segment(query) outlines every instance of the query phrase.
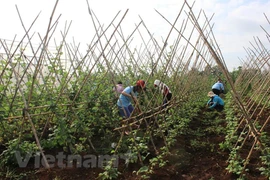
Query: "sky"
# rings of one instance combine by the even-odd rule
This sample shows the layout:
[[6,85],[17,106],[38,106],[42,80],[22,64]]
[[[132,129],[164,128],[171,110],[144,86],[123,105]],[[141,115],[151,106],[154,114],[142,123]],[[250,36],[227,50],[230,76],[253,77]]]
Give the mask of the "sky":
[[[269,44],[265,36],[265,33],[260,26],[269,29],[269,25],[265,17],[265,15],[270,17],[270,0],[196,0],[193,9],[195,13],[202,9],[209,18],[214,14],[212,21],[214,24],[213,32],[220,48],[228,68],[231,70],[242,65],[240,60],[245,60],[247,55],[245,48],[250,47],[250,42],[254,42],[253,37],[259,37],[264,44]],[[144,20],[151,32],[157,35],[166,37],[169,29],[164,28],[166,23],[162,17],[154,10],[156,10],[173,23],[183,3],[183,0],[92,0],[88,0],[91,9],[96,15],[101,23],[108,24],[112,19],[120,10],[122,14],[128,9],[128,13],[123,24],[127,26],[132,26],[133,31],[135,24],[140,22],[140,17]],[[18,11],[23,21],[25,27],[28,28],[40,12],[40,14],[32,29],[36,32],[42,35],[46,32],[50,16],[56,1],[50,0],[0,0],[0,5],[1,9],[0,14],[1,21],[0,38],[7,40],[13,40],[15,36],[17,41],[21,40],[25,33],[19,18]],[[82,44],[86,44],[92,39],[88,35],[92,33],[93,26],[88,11],[87,0],[59,0],[54,16],[54,20],[60,15],[59,31],[63,31],[66,23],[72,23],[69,33],[69,36]],[[187,0],[191,4],[195,1]],[[40,43],[39,38],[35,42]],[[34,39],[31,43],[35,43]]]

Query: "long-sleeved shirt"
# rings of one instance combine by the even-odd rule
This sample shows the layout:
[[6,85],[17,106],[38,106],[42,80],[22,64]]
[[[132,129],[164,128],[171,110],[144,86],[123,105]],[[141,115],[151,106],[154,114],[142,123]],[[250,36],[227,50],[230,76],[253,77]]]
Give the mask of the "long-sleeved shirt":
[[224,91],[224,87],[223,83],[222,83],[218,81],[218,82],[215,83],[212,87],[212,89],[216,89]]
[[171,92],[168,86],[164,83],[158,80],[155,80],[154,85],[156,85],[161,93],[165,96],[169,93],[171,93]]
[[[212,109],[216,107],[217,105],[221,105],[224,106],[224,102],[218,95],[214,95],[207,103],[208,106],[210,102],[214,102],[213,103],[209,108]],[[213,97],[213,101],[212,99]]]

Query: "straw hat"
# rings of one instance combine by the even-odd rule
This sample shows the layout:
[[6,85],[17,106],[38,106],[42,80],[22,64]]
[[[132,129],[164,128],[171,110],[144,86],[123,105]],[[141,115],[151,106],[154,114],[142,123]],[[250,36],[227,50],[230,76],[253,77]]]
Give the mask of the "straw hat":
[[211,91],[209,92],[208,92],[207,96],[212,97],[216,95]]

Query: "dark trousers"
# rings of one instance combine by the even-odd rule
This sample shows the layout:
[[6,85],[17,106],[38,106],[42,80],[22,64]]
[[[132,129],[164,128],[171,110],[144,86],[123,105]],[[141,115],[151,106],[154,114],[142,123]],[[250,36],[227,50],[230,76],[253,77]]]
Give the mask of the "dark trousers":
[[213,93],[219,96],[221,92],[220,90],[216,89],[212,89]]
[[163,108],[166,108],[168,104],[167,105],[168,101],[170,101],[172,97],[172,93],[169,93],[165,96],[163,96]]
[[133,112],[134,108],[132,105],[127,106],[129,107],[122,107],[118,106],[119,111],[119,115],[123,117],[124,118],[126,118],[130,117],[131,113]]
[[[224,109],[224,106],[223,106],[219,104],[218,104],[213,108],[220,112],[221,111]],[[212,106],[213,104],[213,102],[211,102],[207,105]]]
[[224,108],[224,106],[217,104],[219,105],[216,105],[215,109],[218,111],[222,111]]

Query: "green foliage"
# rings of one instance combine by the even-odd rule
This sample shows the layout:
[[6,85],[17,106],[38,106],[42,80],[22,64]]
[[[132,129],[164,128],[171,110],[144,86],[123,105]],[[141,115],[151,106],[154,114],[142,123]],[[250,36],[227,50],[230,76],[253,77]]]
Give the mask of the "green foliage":
[[151,159],[150,158],[149,165],[150,163],[150,168],[149,172],[151,172],[156,168],[161,168],[165,166],[168,162],[167,160],[164,160],[164,156],[168,153],[163,153],[159,155],[158,156]]
[[150,179],[150,178],[149,174],[153,172],[151,170],[150,171],[148,166],[142,166],[136,173],[136,175],[140,175],[141,177],[141,179]]
[[25,157],[27,155],[31,155],[28,157],[33,157],[38,149],[36,143],[34,142],[24,141],[22,142],[21,143],[19,139],[13,139],[6,144],[7,149],[3,151],[0,156],[1,157],[0,164],[0,168],[9,167],[17,167],[18,165],[18,161],[16,158],[15,154],[18,152],[19,152],[21,157]]
[[234,83],[239,76],[241,74],[242,68],[243,67],[239,66],[238,69],[235,69],[230,73],[233,81]]
[[[270,148],[268,147],[266,147],[264,151],[263,150],[263,154],[260,157],[260,158],[262,162],[262,166],[260,167],[257,168],[261,171],[262,176],[263,175],[264,175],[269,178],[270,176]],[[262,137],[263,137],[262,139],[264,138],[265,134],[263,134]]]
[[12,179],[21,180],[29,178],[29,176],[34,172],[29,171],[31,172],[18,172],[14,169],[7,166],[3,168],[2,168],[0,172],[0,178],[3,179]]
[[[116,150],[111,147],[111,142],[118,142],[121,134],[113,129],[121,126],[121,118],[118,114],[115,96],[111,88],[114,84],[116,79],[123,81],[126,86],[135,84],[138,78],[147,79],[148,87],[147,91],[139,95],[140,107],[145,113],[162,104],[162,96],[152,85],[156,78],[162,79],[170,88],[174,92],[173,97],[176,104],[165,113],[153,115],[149,127],[133,130],[130,135],[122,138],[117,150],[119,154],[128,152],[126,163],[127,167],[132,163],[143,166],[135,173],[143,179],[148,179],[154,171],[164,167],[171,162],[166,159],[171,153],[171,149],[178,145],[178,137],[186,136],[190,137],[187,142],[194,151],[204,150],[212,152],[216,152],[216,146],[209,141],[209,137],[227,134],[225,141],[219,144],[221,149],[231,151],[227,171],[240,175],[243,171],[243,161],[239,155],[238,149],[234,148],[235,142],[244,140],[234,131],[239,122],[230,94],[226,94],[226,129],[219,124],[225,124],[221,114],[214,112],[206,112],[204,107],[208,99],[206,95],[217,76],[223,76],[218,66],[212,68],[206,67],[203,71],[194,67],[184,72],[167,73],[167,64],[174,54],[172,49],[164,58],[161,66],[155,66],[155,62],[138,67],[133,63],[136,53],[132,53],[128,63],[120,74],[108,68],[102,63],[97,63],[94,69],[88,69],[85,65],[79,66],[75,69],[67,70],[61,61],[61,53],[56,55],[49,55],[49,60],[41,67],[47,70],[43,73],[34,74],[41,69],[30,69],[27,63],[19,56],[14,57],[14,61],[10,64],[3,60],[0,63],[0,69],[7,67],[2,77],[4,83],[0,85],[0,142],[5,149],[1,155],[1,168],[6,170],[12,177],[14,172],[5,168],[16,164],[14,157],[14,151],[20,151],[23,156],[30,153],[32,157],[37,150],[36,142],[33,136],[33,130],[29,124],[30,119],[33,123],[37,134],[41,141],[41,145],[44,150],[53,149],[60,149],[75,154],[95,153],[99,154],[116,153]],[[119,169],[113,167],[113,160],[103,167],[105,171],[99,174],[99,179],[118,179],[120,174]],[[269,176],[269,158],[267,153],[261,156],[264,166],[259,168],[262,174]],[[13,68],[18,64],[23,68],[25,73],[14,73]],[[241,68],[231,73],[235,82],[239,76]],[[254,87],[252,83],[246,88],[247,94],[252,91]],[[156,142],[158,146],[154,155],[152,149]],[[267,139],[267,135],[262,134],[262,138]],[[179,151],[180,156],[185,153]],[[196,128],[192,127],[195,123]]]
[[233,148],[231,152],[230,151],[229,163],[228,167],[226,169],[230,172],[235,173],[233,174],[239,175],[244,171],[244,167],[243,165],[244,161],[239,155],[237,152],[239,149],[239,147],[235,147],[237,148]]
[[111,180],[119,178],[117,177],[122,173],[118,172],[117,168],[114,168],[113,165],[114,162],[112,162],[116,160],[113,157],[104,168],[104,172],[100,173],[99,172],[98,179],[105,180]]
[[238,139],[238,135],[235,133],[235,129],[238,125],[238,119],[236,115],[235,115],[236,113],[234,107],[234,105],[231,98],[232,98],[230,94],[227,94],[226,97],[227,102],[225,110],[224,110],[226,114],[226,120],[227,124],[226,131],[225,141],[221,143],[220,144],[220,148],[223,150],[229,149],[230,150],[232,149],[234,144],[236,143]]

